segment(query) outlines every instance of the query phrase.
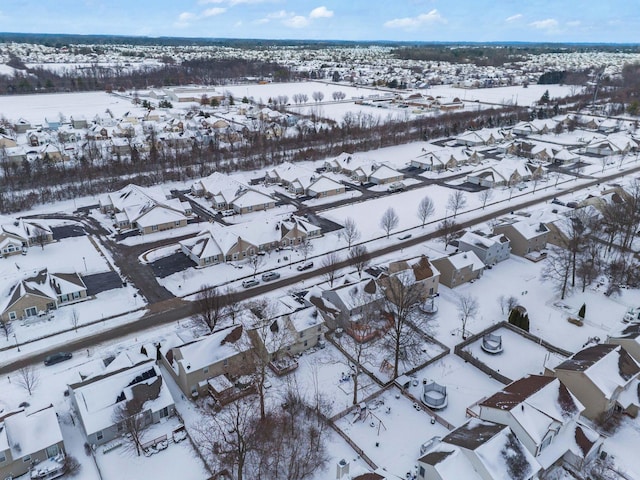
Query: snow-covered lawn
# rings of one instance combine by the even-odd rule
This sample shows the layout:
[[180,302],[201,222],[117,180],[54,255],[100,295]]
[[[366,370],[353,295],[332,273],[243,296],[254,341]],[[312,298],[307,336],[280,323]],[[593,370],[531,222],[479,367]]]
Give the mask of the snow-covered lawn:
[[466,411],[468,407],[482,398],[492,394],[504,387],[501,383],[478,370],[454,354],[450,354],[434,363],[418,371],[412,376],[419,382],[415,387],[412,382],[408,390],[415,398],[420,399],[422,394],[422,382],[424,378],[429,382],[434,381],[447,387],[448,406],[436,413],[448,422],[456,427],[461,425],[467,421]]
[[393,387],[369,402],[367,411],[363,416],[350,412],[336,421],[336,426],[350,437],[378,467],[385,468],[388,472],[401,478],[405,478],[406,472],[413,471],[413,467],[420,453],[420,446],[435,436],[443,437],[448,433],[447,429],[438,423],[431,424],[429,414],[419,408],[415,408],[410,400],[400,394],[397,388]]
[[561,355],[551,352],[543,346],[506,328],[500,328],[493,333],[502,336],[503,351],[496,354],[488,353],[481,349],[482,338],[468,345],[464,350],[493,370],[513,380],[517,379],[527,374],[543,375],[545,365],[552,368],[561,363],[566,358]]
[[61,114],[67,119],[72,116],[85,116],[88,121],[92,120],[96,115],[107,116],[106,110],[110,110],[116,119],[128,113],[133,116],[142,117],[147,111],[143,108],[135,105],[128,99],[104,92],[84,92],[80,93],[67,93],[24,95],[8,95],[0,96],[0,109],[6,117],[14,121],[23,118],[35,125],[45,123],[45,119],[59,121]]
[[0,261],[0,281],[9,281],[14,278],[16,274],[24,274],[24,272],[31,272],[46,268],[52,273],[67,273],[76,272],[81,275],[103,272],[110,270],[110,264],[104,257],[98,247],[92,242],[88,236],[66,238],[52,243],[46,244],[42,247],[35,245],[29,248],[26,255],[14,255]]

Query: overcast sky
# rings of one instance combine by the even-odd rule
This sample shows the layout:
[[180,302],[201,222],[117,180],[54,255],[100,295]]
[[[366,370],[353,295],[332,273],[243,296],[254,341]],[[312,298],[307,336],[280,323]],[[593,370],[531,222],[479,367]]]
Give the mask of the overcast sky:
[[0,5],[0,32],[99,34],[162,36],[286,39],[384,40],[417,41],[513,41],[639,43],[640,39],[640,0],[313,0],[18,0],[1,0]]

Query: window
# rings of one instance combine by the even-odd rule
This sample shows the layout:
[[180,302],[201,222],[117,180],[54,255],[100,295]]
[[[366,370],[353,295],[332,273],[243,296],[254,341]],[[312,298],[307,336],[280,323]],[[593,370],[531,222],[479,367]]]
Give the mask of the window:
[[174,227],[179,227],[180,225],[180,221],[175,221],[174,225],[176,226]]
[[304,332],[300,332],[300,338],[302,338],[304,334]]
[[8,313],[9,320],[16,320],[17,316],[16,312],[14,311],[10,312]]
[[75,299],[79,299],[81,296],[80,292],[73,292],[72,296],[74,300]]
[[153,225],[151,228],[152,231],[154,232],[158,231],[158,225]]
[[224,366],[228,366],[228,359],[224,359],[223,364]]
[[420,466],[419,473],[420,477],[424,478],[425,476],[425,468],[422,466]]
[[27,317],[36,316],[37,314],[37,308],[35,307],[30,307],[26,309],[25,310],[25,314]]
[[0,464],[4,463],[6,461],[6,457],[4,453],[0,452]]
[[320,326],[318,326],[317,331],[320,332],[322,327]]
[[97,440],[101,440],[105,437],[104,436],[102,431],[98,431],[96,434],[96,438]]
[[31,455],[25,455],[27,456],[23,457],[23,462],[26,463],[31,461]]
[[163,409],[159,411],[159,416],[160,418],[164,418],[169,416],[169,409],[168,407],[164,407]]
[[304,346],[307,347],[308,346],[308,342],[306,339],[304,342]]
[[50,458],[54,457],[59,454],[59,449],[58,445],[50,445],[46,450],[47,457]]
[[204,375],[208,374],[209,370],[209,367],[205,367],[204,369],[203,367],[203,374],[206,374]]

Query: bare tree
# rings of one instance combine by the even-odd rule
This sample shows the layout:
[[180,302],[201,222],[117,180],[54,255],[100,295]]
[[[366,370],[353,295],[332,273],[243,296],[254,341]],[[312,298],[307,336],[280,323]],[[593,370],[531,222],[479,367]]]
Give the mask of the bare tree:
[[344,222],[344,226],[340,234],[344,239],[347,243],[348,249],[351,249],[352,244],[360,238],[361,234],[357,226],[355,221],[351,218],[347,217]]
[[326,270],[324,276],[332,288],[338,272],[341,259],[339,253],[335,251],[331,251],[325,255],[322,261],[322,265]]
[[322,101],[324,97],[324,93],[320,91],[316,91],[312,93],[312,97],[314,101],[319,102],[321,102]]
[[383,214],[380,221],[380,226],[385,232],[388,239],[390,235],[390,231],[398,227],[399,222],[399,218],[397,214],[393,208],[389,207]]
[[349,252],[349,258],[352,264],[356,269],[360,278],[362,277],[362,273],[365,268],[369,265],[370,261],[370,255],[365,245],[355,245]]
[[398,377],[400,361],[404,359],[408,360],[419,352],[424,340],[417,332],[425,327],[423,317],[418,312],[417,308],[423,301],[423,289],[414,280],[413,276],[404,271],[396,275],[389,276],[382,282],[384,294],[384,307],[391,322],[391,329],[384,335],[385,342],[392,352],[393,358],[393,378]]
[[572,263],[572,253],[567,249],[555,246],[551,246],[549,249],[549,254],[545,262],[541,275],[542,279],[549,280],[555,283],[561,291],[561,299],[565,298],[569,284],[569,279],[571,275]]
[[501,311],[504,315],[506,312],[507,316],[511,311],[514,308],[518,305],[518,299],[512,295],[508,297],[504,296],[506,295],[501,295],[498,300],[499,300]]
[[246,303],[246,309],[250,312],[251,324],[248,333],[255,347],[247,350],[242,344],[237,347],[251,353],[254,367],[253,382],[257,390],[259,401],[260,418],[264,420],[266,416],[265,397],[265,384],[267,376],[269,362],[278,356],[290,337],[289,326],[285,324],[286,320],[281,317],[277,318],[277,307],[275,303],[265,298]]
[[442,239],[445,244],[445,250],[451,242],[455,237],[455,235],[460,228],[458,224],[454,220],[450,218],[445,218],[439,225],[439,229],[442,234]]
[[493,196],[493,190],[490,188],[486,188],[480,192],[479,196],[482,203],[482,208],[484,209],[486,205],[486,204]]
[[227,305],[230,304],[228,296],[226,292],[221,292],[215,287],[207,285],[203,285],[200,292],[197,295],[194,304],[195,314],[191,317],[195,324],[206,326],[212,333],[218,324],[227,314]]
[[418,217],[421,221],[423,229],[427,219],[432,216],[435,210],[434,204],[430,197],[426,196],[419,202],[418,208]]
[[264,263],[264,256],[255,254],[248,257],[248,263],[252,269],[253,273],[253,274],[254,279],[259,269]]
[[458,297],[457,304],[458,314],[459,312],[462,326],[462,336],[463,340],[466,339],[467,326],[468,320],[473,318],[477,315],[478,309],[478,302],[476,298],[472,296],[467,294],[468,295],[462,295]]
[[467,203],[464,192],[460,190],[456,190],[456,191],[450,194],[448,198],[447,205],[447,209],[452,212],[453,217],[455,218],[457,214],[460,210],[465,208]]
[[285,395],[286,409],[275,411],[270,415],[266,422],[261,423],[259,442],[260,452],[260,474],[254,478],[266,478],[274,480],[308,480],[315,477],[317,473],[328,461],[326,446],[330,430],[329,423],[325,421],[328,411],[315,405],[309,405],[296,390],[290,389]]
[[8,341],[10,336],[13,332],[13,326],[12,322],[8,321],[4,321],[0,320],[0,328],[3,332],[7,341]]
[[122,401],[114,408],[111,421],[125,434],[123,437],[128,443],[131,448],[135,450],[138,456],[142,453],[142,446],[144,442],[144,436],[151,424],[146,419],[142,409],[144,405],[143,401],[136,399]]
[[256,438],[258,425],[257,420],[255,398],[250,396],[240,399],[224,407],[220,412],[206,411],[203,419],[194,429],[197,443],[201,446],[209,463],[217,470],[229,469],[233,471],[232,479],[237,480],[243,480],[248,460],[256,452],[257,446]]
[[311,253],[313,250],[313,245],[310,240],[306,237],[303,237],[300,243],[297,248],[298,248],[303,257],[304,261],[306,261],[308,257]]
[[71,312],[71,322],[72,326],[76,332],[78,328],[80,319],[78,311],[74,308]]
[[32,365],[28,365],[19,369],[17,372],[17,376],[16,383],[25,390],[26,390],[30,396],[40,384],[40,379],[39,374],[36,368]]
[[580,254],[578,260],[576,272],[581,282],[582,292],[585,292],[587,286],[591,284],[598,276],[602,270],[602,261],[600,253],[600,247],[595,243],[590,243]]

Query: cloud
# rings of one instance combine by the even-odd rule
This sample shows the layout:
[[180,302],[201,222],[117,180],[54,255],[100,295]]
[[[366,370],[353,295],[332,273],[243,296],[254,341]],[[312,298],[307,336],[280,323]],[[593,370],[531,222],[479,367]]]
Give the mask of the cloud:
[[264,17],[259,19],[254,22],[256,24],[265,24],[275,20],[280,20],[283,25],[288,27],[297,29],[306,27],[314,20],[333,17],[334,12],[323,6],[312,9],[308,16],[300,15],[293,12],[287,12],[286,10],[282,10],[268,14]]
[[442,23],[446,23],[446,19],[441,16],[437,9],[430,10],[430,12],[413,17],[395,18],[384,23],[384,26],[388,28],[395,28],[414,29],[426,24]]
[[513,22],[522,18],[524,16],[521,14],[516,14],[506,18],[505,22]]
[[309,23],[309,19],[306,17],[298,15],[295,15],[290,17],[283,20],[283,24],[289,27],[294,28],[302,28],[306,27]]
[[567,26],[572,27],[577,27],[581,25],[581,21],[577,20],[573,20],[575,21],[570,21],[566,23]]
[[226,12],[227,9],[223,7],[213,7],[203,11],[202,14],[203,17],[207,17],[216,16]]
[[175,26],[180,27],[185,27],[189,25],[191,21],[197,18],[196,15],[190,12],[183,12],[179,14],[178,18],[174,24]]
[[552,18],[531,22],[529,25],[537,29],[544,30],[553,30],[557,29],[558,25],[558,21],[557,20]]
[[329,18],[333,17],[334,13],[333,11],[329,10],[324,6],[320,6],[312,10],[309,15],[309,18]]

